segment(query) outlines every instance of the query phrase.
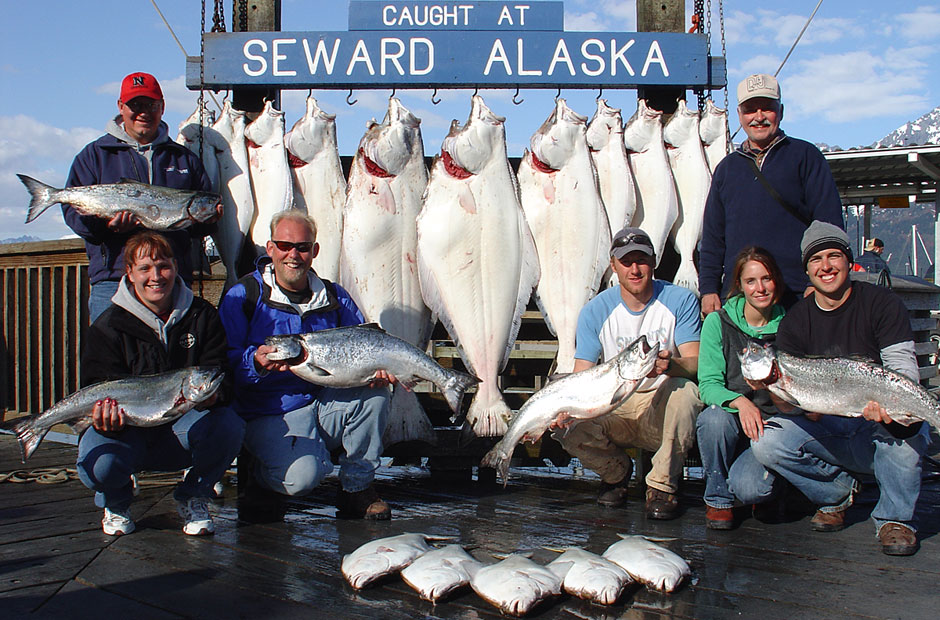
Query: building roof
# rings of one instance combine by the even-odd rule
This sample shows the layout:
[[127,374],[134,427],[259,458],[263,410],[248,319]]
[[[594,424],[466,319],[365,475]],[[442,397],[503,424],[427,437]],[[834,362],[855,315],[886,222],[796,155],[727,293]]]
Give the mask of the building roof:
[[872,203],[882,196],[915,196],[918,202],[935,202],[940,181],[940,145],[898,147],[825,152],[824,156],[828,161],[844,204]]

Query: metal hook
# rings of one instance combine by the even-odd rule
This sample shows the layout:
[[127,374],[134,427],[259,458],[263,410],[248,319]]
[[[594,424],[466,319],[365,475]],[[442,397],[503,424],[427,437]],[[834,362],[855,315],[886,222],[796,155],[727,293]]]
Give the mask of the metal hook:
[[441,102],[441,98],[434,99],[436,98],[438,89],[436,88],[435,88],[432,94],[431,98],[431,102],[433,105],[437,105]]
[[557,103],[561,96],[561,87],[558,87],[554,101]]
[[358,101],[358,99],[354,100],[350,100],[352,96],[354,90],[350,89],[349,93],[347,96],[346,100],[347,104],[351,106],[356,104]]
[[599,92],[596,98],[596,101],[600,101],[603,94],[603,87],[599,88]]
[[520,93],[520,91],[519,87],[517,87],[512,99],[513,104],[518,105],[519,105],[524,102],[524,99],[517,99]]
[[479,87],[477,86],[474,91],[472,96],[477,96],[479,91]]
[[390,99],[394,98],[396,92],[396,88],[394,87],[393,87],[390,95],[389,98]]
[[308,98],[312,97],[312,88],[311,88],[309,89],[308,90]]

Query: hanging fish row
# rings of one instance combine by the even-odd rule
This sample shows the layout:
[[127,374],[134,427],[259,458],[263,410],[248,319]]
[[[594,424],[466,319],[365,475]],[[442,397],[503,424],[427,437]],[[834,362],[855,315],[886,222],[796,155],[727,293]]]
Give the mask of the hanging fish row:
[[621,540],[610,545],[601,556],[579,548],[568,548],[544,567],[521,554],[513,554],[496,563],[486,565],[467,553],[460,545],[452,544],[434,549],[427,542],[450,539],[418,533],[408,533],[370,541],[342,558],[341,571],[347,582],[358,591],[386,576],[397,574],[424,599],[435,602],[468,585],[482,598],[508,615],[523,616],[542,601],[565,592],[596,604],[611,605],[619,600],[625,588],[636,582],[655,590],[671,593],[691,574],[688,564],[677,554],[640,536],[620,535]]
[[[659,258],[670,236],[683,261],[675,281],[696,291],[697,276],[691,257],[701,234],[701,221],[712,168],[727,150],[725,113],[709,101],[702,121],[680,101],[674,117],[663,126],[662,115],[640,100],[636,114],[624,125],[619,111],[600,100],[593,120],[576,113],[562,100],[534,135],[515,175],[507,156],[504,117],[496,116],[476,94],[466,124],[454,121],[428,174],[419,120],[393,96],[383,122],[370,121],[352,163],[348,181],[344,178],[337,147],[335,120],[309,96],[305,115],[285,135],[284,114],[267,103],[259,118],[247,125],[245,115],[226,102],[219,119],[203,129],[203,159],[222,196],[225,209],[216,243],[232,283],[241,246],[248,240],[263,255],[273,214],[293,207],[307,211],[317,224],[320,250],[312,265],[320,276],[339,282],[350,293],[368,320],[422,349],[427,347],[435,318],[441,319],[469,370],[482,380],[467,416],[477,436],[498,436],[505,433],[511,413],[496,384],[507,362],[521,323],[521,316],[533,292],[548,326],[559,342],[557,372],[570,372],[573,367],[576,324],[579,311],[597,291],[608,268],[611,233],[632,223],[650,234]],[[181,125],[179,141],[198,152],[198,110]],[[415,395],[400,391],[392,410],[418,409]]]

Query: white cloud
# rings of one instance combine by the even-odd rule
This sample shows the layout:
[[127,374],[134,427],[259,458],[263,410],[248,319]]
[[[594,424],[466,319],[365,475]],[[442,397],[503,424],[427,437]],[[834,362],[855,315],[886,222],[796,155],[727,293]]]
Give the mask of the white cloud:
[[914,114],[928,106],[928,98],[922,85],[926,75],[925,66],[906,66],[904,71],[898,71],[898,65],[894,59],[898,55],[906,55],[904,51],[889,49],[879,56],[867,51],[853,51],[836,54],[822,54],[797,64],[787,79],[784,100],[788,110],[787,115],[794,120],[818,115],[832,123],[848,123],[885,116]]
[[937,40],[940,36],[940,10],[935,6],[921,6],[911,13],[904,13],[897,15],[896,20],[899,34],[909,40]]
[[593,11],[577,14],[579,13],[566,12],[565,17],[565,27],[567,31],[604,31],[611,30],[610,23],[599,16]]

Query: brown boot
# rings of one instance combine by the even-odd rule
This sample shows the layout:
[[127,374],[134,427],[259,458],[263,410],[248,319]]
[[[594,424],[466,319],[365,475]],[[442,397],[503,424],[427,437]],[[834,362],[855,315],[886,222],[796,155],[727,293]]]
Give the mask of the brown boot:
[[810,523],[811,527],[814,531],[825,532],[834,532],[842,530],[844,527],[845,508],[834,512],[824,512],[818,509]]
[[610,507],[618,507],[626,502],[628,495],[628,484],[629,478],[617,483],[608,483],[602,482],[600,492],[597,498],[597,503],[603,506]]
[[916,553],[918,546],[917,538],[915,532],[907,526],[896,523],[886,523],[880,529],[878,534],[882,547],[883,553],[890,555],[907,556]]
[[341,518],[354,519],[360,518],[370,520],[389,520],[391,516],[390,506],[380,498],[374,488],[371,485],[365,489],[357,492],[349,492],[339,489],[337,497],[337,516]]
[[648,487],[646,493],[646,513],[648,518],[662,520],[670,520],[678,517],[678,499],[676,494],[659,490],[652,487]]
[[705,518],[706,520],[706,528],[714,530],[731,530],[734,526],[734,511],[730,508],[715,508],[710,506],[706,506]]

